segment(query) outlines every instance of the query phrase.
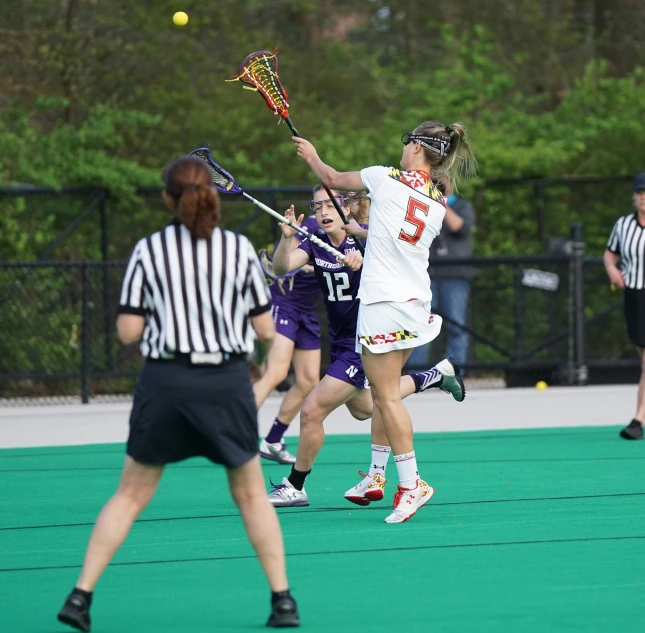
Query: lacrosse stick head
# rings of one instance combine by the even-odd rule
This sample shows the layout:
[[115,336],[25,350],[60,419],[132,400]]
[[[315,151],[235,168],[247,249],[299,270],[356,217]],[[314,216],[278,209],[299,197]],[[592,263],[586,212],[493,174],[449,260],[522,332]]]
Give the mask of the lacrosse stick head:
[[370,205],[370,200],[366,191],[348,191],[345,195],[345,199],[346,203],[349,208],[349,216],[360,223],[367,224],[368,220]]
[[293,288],[295,275],[298,273],[298,269],[284,275],[278,275],[274,272],[272,259],[266,248],[259,252],[259,261],[266,278],[269,286],[276,284],[282,293],[286,295],[285,285],[290,292]]
[[277,58],[278,48],[272,52],[264,51],[257,51],[249,55],[241,62],[237,74],[227,81],[239,81],[243,83],[245,88],[259,92],[262,96],[270,110],[275,114],[286,120],[289,116],[288,96],[281,83],[278,73],[278,62]]
[[232,175],[216,163],[213,158],[208,147],[202,147],[189,153],[188,156],[192,156],[204,162],[211,172],[213,183],[216,188],[220,193],[229,194],[241,194],[242,190],[236,182]]

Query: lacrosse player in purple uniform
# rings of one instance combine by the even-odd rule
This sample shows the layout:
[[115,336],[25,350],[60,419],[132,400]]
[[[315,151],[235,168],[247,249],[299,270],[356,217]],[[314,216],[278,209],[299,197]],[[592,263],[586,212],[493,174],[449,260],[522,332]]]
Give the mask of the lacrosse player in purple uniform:
[[[359,302],[357,298],[361,275],[362,258],[353,239],[343,227],[342,221],[322,187],[314,188],[315,217],[321,230],[316,235],[344,255],[343,262],[308,240],[294,242],[295,231],[286,224],[280,224],[283,236],[274,255],[273,266],[276,274],[286,274],[308,264],[313,265],[315,276],[322,291],[327,313],[330,342],[330,365],[327,373],[306,398],[300,414],[300,435],[296,459],[290,474],[269,495],[270,501],[277,507],[308,506],[309,501],[303,486],[324,441],[323,422],[332,411],[345,404],[354,418],[364,420],[372,416],[373,405],[369,385],[364,373],[360,355],[356,353],[356,328]],[[385,429],[372,418],[372,459],[369,471],[358,484],[345,493],[345,498],[354,503],[364,506],[384,498],[385,472],[390,450]],[[463,398],[462,389],[454,377],[446,376],[435,366],[427,371],[401,377],[401,397],[436,386],[452,394],[457,401]],[[304,220],[302,215],[296,220],[293,206],[284,214],[288,219],[299,224]],[[366,225],[359,225],[361,236],[365,234]]]
[[[319,381],[321,356],[320,327],[316,310],[320,290],[311,266],[305,266],[294,275],[280,277],[265,271],[272,297],[272,314],[275,324],[276,334],[267,358],[266,368],[260,379],[253,386],[258,411],[276,386],[286,379],[292,361],[295,373],[295,381],[284,396],[277,416],[268,434],[260,443],[260,453],[263,458],[286,464],[293,464],[297,459],[287,451],[283,436],[297,413],[301,408],[306,397]],[[309,216],[302,225],[313,234],[319,228],[314,216]],[[297,234],[292,244],[295,248],[302,237]]]

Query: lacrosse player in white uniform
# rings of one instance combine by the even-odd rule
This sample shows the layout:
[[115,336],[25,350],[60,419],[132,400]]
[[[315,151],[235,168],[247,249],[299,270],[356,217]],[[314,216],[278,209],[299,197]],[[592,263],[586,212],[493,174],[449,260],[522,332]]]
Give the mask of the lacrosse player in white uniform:
[[[401,372],[413,348],[431,342],[440,332],[441,318],[430,313],[431,294],[428,267],[430,244],[439,234],[445,213],[442,195],[431,179],[433,172],[446,174],[451,177],[474,175],[476,162],[463,125],[457,123],[449,126],[434,122],[426,122],[401,137],[404,145],[401,161],[402,171],[391,167],[376,166],[353,172],[338,172],[320,159],[313,145],[304,139],[293,136],[299,157],[305,160],[320,181],[334,190],[367,190],[371,200],[369,235],[358,296],[360,300],[357,331],[357,351],[362,354],[362,364],[371,386],[375,416],[381,416],[393,453],[400,481],[391,513],[385,520],[388,524],[405,522],[430,500],[435,490],[419,477],[413,443],[413,430],[410,417],[401,399],[400,386]],[[439,387],[449,391],[461,402],[466,396],[458,365],[451,359],[445,359],[424,377],[427,382],[440,382]]]

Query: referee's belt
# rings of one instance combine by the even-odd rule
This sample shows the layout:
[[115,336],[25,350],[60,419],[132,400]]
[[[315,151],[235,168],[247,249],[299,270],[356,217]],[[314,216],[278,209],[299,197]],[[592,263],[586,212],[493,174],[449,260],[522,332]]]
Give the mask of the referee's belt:
[[163,362],[177,363],[187,365],[195,365],[218,366],[229,362],[242,360],[246,359],[247,354],[241,353],[216,352],[211,353],[192,352],[190,353],[176,353],[173,357],[165,359],[147,359],[151,360]]

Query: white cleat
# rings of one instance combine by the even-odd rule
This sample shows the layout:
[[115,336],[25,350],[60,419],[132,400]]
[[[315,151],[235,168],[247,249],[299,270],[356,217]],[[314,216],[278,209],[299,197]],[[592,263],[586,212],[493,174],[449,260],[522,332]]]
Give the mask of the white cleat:
[[405,488],[398,486],[398,490],[394,497],[393,507],[393,511],[385,520],[386,523],[402,523],[408,520],[424,505],[430,500],[434,493],[434,489],[428,485],[425,481],[418,479],[415,488],[411,489]]
[[346,492],[344,496],[348,501],[360,506],[366,506],[375,501],[381,501],[384,497],[384,491],[387,479],[382,475],[377,473],[373,477],[359,471],[359,475],[363,478],[358,484]]
[[280,485],[271,484],[274,490],[269,494],[268,498],[271,504],[275,507],[297,507],[310,506],[309,501],[305,490],[299,491],[292,485],[285,476]]
[[260,454],[262,458],[278,462],[279,464],[290,465],[295,464],[296,460],[295,456],[291,454],[286,450],[286,446],[283,442],[279,443],[268,443],[264,438],[260,444]]
[[466,390],[461,375],[461,370],[459,366],[452,357],[448,357],[437,364],[435,368],[442,376],[441,382],[439,383],[438,388],[452,395],[457,402],[462,402],[466,396]]

